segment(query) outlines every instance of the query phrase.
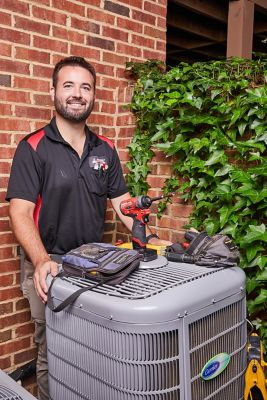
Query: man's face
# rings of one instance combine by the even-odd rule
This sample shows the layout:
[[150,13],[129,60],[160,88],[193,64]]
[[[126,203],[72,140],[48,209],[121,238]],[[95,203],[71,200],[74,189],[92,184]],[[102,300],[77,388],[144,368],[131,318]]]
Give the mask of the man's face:
[[86,121],[93,109],[95,94],[93,77],[90,72],[83,68],[78,66],[65,66],[58,72],[58,80],[55,88],[52,88],[51,93],[52,98],[57,113],[63,118],[73,122],[79,122]]

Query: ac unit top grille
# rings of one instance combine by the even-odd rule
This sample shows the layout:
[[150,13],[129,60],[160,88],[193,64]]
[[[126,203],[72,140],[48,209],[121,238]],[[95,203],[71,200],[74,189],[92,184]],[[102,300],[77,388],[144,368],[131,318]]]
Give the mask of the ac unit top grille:
[[103,294],[129,299],[142,299],[153,296],[165,290],[178,286],[214,273],[222,269],[223,268],[208,268],[202,267],[192,264],[169,263],[169,264],[153,269],[140,269],[131,274],[125,281],[118,285],[113,286],[106,284],[94,287],[97,283],[95,281],[87,279],[74,277],[62,278],[80,287],[91,286],[93,291]]
[[20,396],[12,390],[7,387],[0,385],[0,399],[3,400],[22,400],[21,396]]

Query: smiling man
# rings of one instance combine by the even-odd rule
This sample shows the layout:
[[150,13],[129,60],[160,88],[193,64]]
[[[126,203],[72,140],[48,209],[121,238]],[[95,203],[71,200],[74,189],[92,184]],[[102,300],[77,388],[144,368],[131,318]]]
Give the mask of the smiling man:
[[[58,273],[58,261],[63,254],[83,244],[93,242],[101,242],[103,233],[106,208],[108,198],[119,217],[130,231],[132,226],[132,219],[121,214],[120,202],[130,197],[124,180],[118,155],[112,142],[106,138],[95,134],[85,124],[93,109],[95,96],[96,76],[93,66],[83,58],[71,56],[61,60],[54,68],[51,95],[55,108],[55,116],[48,125],[26,136],[19,144],[14,157],[7,194],[10,205],[9,211],[12,228],[17,239],[25,253],[23,293],[29,300],[32,317],[35,323],[35,340],[38,347],[37,376],[39,399],[49,400],[45,322],[45,304],[47,300],[46,276],[50,273],[54,276]],[[150,243],[157,244],[170,244],[151,236]]]

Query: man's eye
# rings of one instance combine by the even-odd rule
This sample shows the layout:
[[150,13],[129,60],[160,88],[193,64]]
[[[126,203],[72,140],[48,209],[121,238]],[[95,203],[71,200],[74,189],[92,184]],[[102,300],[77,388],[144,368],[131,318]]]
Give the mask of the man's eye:
[[89,91],[92,89],[88,86],[84,86],[83,88],[85,91]]

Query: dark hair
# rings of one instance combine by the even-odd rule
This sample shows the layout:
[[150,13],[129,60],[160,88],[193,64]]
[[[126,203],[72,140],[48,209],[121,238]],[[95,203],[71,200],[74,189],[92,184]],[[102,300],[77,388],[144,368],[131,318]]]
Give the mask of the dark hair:
[[94,85],[94,89],[96,85],[96,73],[94,67],[82,57],[76,56],[70,56],[61,60],[55,65],[54,70],[52,76],[53,87],[56,88],[57,83],[58,79],[58,74],[61,69],[66,66],[78,66],[83,68],[89,71],[93,77]]

